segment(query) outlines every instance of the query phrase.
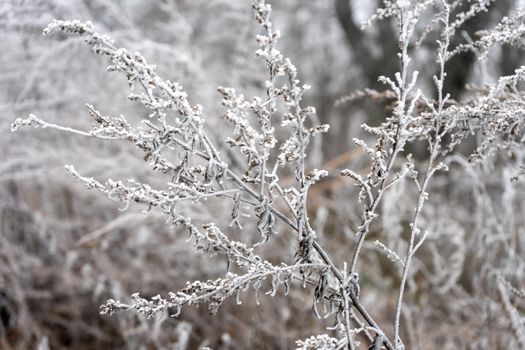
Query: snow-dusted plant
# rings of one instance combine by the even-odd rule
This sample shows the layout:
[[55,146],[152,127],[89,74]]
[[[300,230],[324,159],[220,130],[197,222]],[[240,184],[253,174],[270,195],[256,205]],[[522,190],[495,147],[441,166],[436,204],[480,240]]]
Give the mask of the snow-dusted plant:
[[[502,149],[510,152],[523,146],[525,125],[523,83],[525,67],[518,68],[513,75],[500,78],[495,84],[478,90],[461,101],[452,100],[445,90],[446,66],[450,58],[466,50],[476,50],[484,58],[492,45],[502,42],[523,48],[523,12],[504,20],[492,30],[482,32],[478,41],[453,47],[451,43],[465,22],[490,6],[491,0],[473,1],[466,11],[457,11],[461,1],[431,0],[408,0],[386,1],[365,25],[390,18],[396,19],[399,45],[399,71],[392,77],[378,77],[386,87],[383,95],[393,100],[391,112],[379,125],[362,125],[372,141],[355,138],[354,142],[369,157],[370,165],[365,173],[350,169],[341,170],[341,175],[352,178],[360,190],[357,200],[362,205],[361,220],[357,230],[355,247],[341,247],[345,261],[337,261],[321,244],[310,220],[307,203],[310,188],[329,174],[325,169],[308,168],[306,160],[312,138],[328,131],[328,125],[316,125],[315,108],[303,105],[303,97],[310,87],[299,80],[296,66],[276,48],[281,33],[273,28],[270,5],[264,0],[254,0],[252,6],[261,34],[256,37],[259,47],[256,54],[264,63],[267,73],[262,96],[247,97],[229,87],[218,87],[225,110],[224,120],[231,125],[232,135],[218,142],[211,136],[206,121],[211,117],[200,104],[193,105],[182,85],[161,78],[143,56],[117,47],[110,38],[96,31],[93,25],[78,21],[53,21],[43,32],[47,35],[57,31],[81,36],[95,54],[107,57],[111,63],[107,70],[125,74],[131,91],[127,98],[149,112],[141,125],[132,125],[125,116],[109,117],[87,104],[93,123],[92,130],[85,131],[49,123],[33,115],[17,119],[12,126],[13,131],[22,126],[53,128],[99,139],[128,141],[140,150],[149,166],[167,179],[163,189],[135,180],[100,180],[84,176],[69,164],[66,169],[89,188],[97,190],[112,200],[124,203],[124,209],[135,202],[166,215],[166,225],[187,228],[196,249],[208,255],[221,255],[228,263],[223,276],[213,280],[188,282],[184,289],[148,299],[135,292],[128,301],[109,299],[101,308],[103,314],[111,314],[121,310],[132,310],[149,317],[168,311],[175,317],[187,306],[206,304],[213,314],[226,299],[231,297],[241,304],[241,293],[253,289],[258,302],[261,291],[272,296],[281,291],[286,294],[295,283],[311,286],[315,313],[324,318],[333,317],[332,334],[320,334],[296,342],[299,349],[356,349],[362,345],[372,349],[405,349],[402,315],[414,257],[432,233],[423,215],[425,203],[432,198],[431,185],[435,174],[447,171],[457,145],[476,134],[480,139],[478,147],[470,156],[471,163],[478,162]],[[374,238],[374,245],[391,259],[400,276],[395,292],[397,304],[393,310],[393,331],[371,314],[362,300],[367,291],[361,284],[364,274],[358,263],[386,194],[406,181],[416,192],[405,245],[390,246]],[[413,64],[413,57],[424,40],[432,42],[436,50],[432,88],[425,94]],[[296,238],[295,252],[281,262],[271,261],[259,253],[260,247],[273,240],[278,231],[282,234],[294,233]],[[523,344],[524,335],[519,313],[510,300],[510,295],[520,293],[500,273],[495,282],[519,344]],[[180,210],[186,203],[206,204],[212,198],[228,206],[228,226],[212,217],[204,221]],[[408,150],[422,145],[428,154],[424,164],[418,164]],[[241,232],[250,237],[242,242],[234,239],[232,232]],[[294,181],[283,181],[291,173]],[[419,23],[430,17],[430,23]]]

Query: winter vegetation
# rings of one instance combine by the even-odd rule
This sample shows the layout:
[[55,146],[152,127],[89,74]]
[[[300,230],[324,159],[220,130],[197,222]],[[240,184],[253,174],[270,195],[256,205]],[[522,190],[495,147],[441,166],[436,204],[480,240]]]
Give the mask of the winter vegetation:
[[3,29],[0,80],[1,135],[0,196],[0,348],[11,349],[389,349],[525,349],[525,107],[525,4],[518,0],[343,0],[281,1],[165,0],[143,1],[78,0],[6,1],[0,7],[0,25]]

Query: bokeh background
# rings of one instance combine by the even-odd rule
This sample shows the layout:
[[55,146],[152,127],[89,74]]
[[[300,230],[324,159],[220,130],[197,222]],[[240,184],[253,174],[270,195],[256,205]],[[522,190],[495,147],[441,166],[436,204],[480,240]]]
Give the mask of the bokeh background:
[[[183,286],[187,280],[214,278],[224,272],[225,262],[195,253],[185,233],[166,226],[161,214],[134,206],[123,212],[120,206],[77,182],[63,169],[65,164],[73,164],[81,174],[99,179],[137,179],[160,187],[167,179],[150,171],[132,144],[96,140],[52,130],[26,129],[10,134],[9,129],[14,119],[33,113],[47,121],[86,130],[92,125],[84,104],[89,103],[106,115],[123,115],[136,124],[145,116],[145,111],[128,101],[126,78],[106,71],[104,58],[94,56],[79,38],[57,34],[44,38],[41,31],[53,18],[90,20],[100,32],[107,33],[122,47],[141,52],[165,79],[182,82],[192,102],[204,105],[206,121],[219,145],[228,133],[216,86],[231,86],[249,96],[264,93],[264,65],[255,57],[257,26],[252,16],[249,0],[4,0],[0,1],[0,291],[0,349],[195,349],[206,346],[216,349],[292,349],[294,340],[325,332],[334,320],[318,320],[312,313],[312,290],[296,285],[288,296],[262,297],[260,307],[249,292],[243,296],[243,304],[226,303],[214,317],[204,309],[185,309],[180,318],[170,318],[168,314],[149,320],[133,313],[120,313],[111,317],[99,315],[99,306],[109,298],[124,299],[138,290],[143,296],[164,295]],[[462,144],[450,162],[451,172],[437,176],[422,221],[433,233],[415,260],[403,320],[411,334],[404,334],[410,349],[507,349],[513,338],[508,318],[502,315],[502,299],[492,282],[495,271],[504,271],[517,288],[523,287],[524,183],[509,183],[525,156],[524,152],[494,157],[482,165],[470,166],[466,160],[478,141],[474,138]],[[356,91],[366,88],[381,90],[378,75],[392,76],[398,69],[396,27],[389,19],[362,31],[361,22],[369,17],[377,1],[345,0],[273,0],[273,22],[283,35],[278,48],[297,65],[302,80],[313,85],[306,102],[316,107],[320,122],[332,124],[331,131],[312,146],[308,166],[329,169],[333,175],[312,189],[309,212],[321,242],[340,264],[352,250],[361,211],[353,183],[337,178],[337,169],[348,167],[358,170],[367,167],[367,159],[352,145],[352,137],[362,136],[361,123],[378,124],[388,113],[391,102],[386,97],[362,98]],[[487,60],[481,62],[473,52],[456,56],[449,64],[446,90],[457,101],[470,93],[469,86],[483,86],[525,63],[523,52],[503,45],[492,50]],[[392,323],[399,270],[371,243],[364,255],[361,298],[381,325]],[[416,189],[407,183],[388,192],[370,237],[403,251]],[[488,11],[467,22],[454,45],[476,38],[476,32],[491,26],[523,4],[517,0],[495,0]],[[435,34],[413,51],[414,64],[421,72],[421,88],[431,92],[431,77],[435,72]],[[286,235],[278,235],[274,244],[262,251],[270,261],[293,261],[295,241]],[[187,208],[193,215],[227,224],[230,212],[212,203],[207,207]],[[409,150],[423,163],[426,156],[425,147],[416,145]],[[513,301],[519,311],[523,305]]]

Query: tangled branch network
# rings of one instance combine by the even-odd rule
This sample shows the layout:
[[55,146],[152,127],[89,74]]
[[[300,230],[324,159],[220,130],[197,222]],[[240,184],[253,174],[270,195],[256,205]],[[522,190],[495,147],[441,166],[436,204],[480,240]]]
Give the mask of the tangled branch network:
[[[484,57],[492,46],[499,42],[524,47],[523,11],[505,19],[492,30],[482,32],[478,41],[451,47],[452,40],[465,22],[488,7],[492,1],[473,1],[468,11],[457,13],[458,1],[434,0],[408,0],[386,1],[364,25],[368,26],[391,17],[397,20],[400,70],[393,77],[379,76],[392,103],[391,113],[378,126],[362,125],[372,140],[353,139],[369,158],[370,166],[366,174],[350,169],[343,169],[339,175],[352,178],[359,190],[358,200],[362,208],[354,246],[344,247],[348,262],[337,261],[321,244],[309,218],[308,205],[309,188],[330,174],[325,170],[308,167],[307,156],[312,139],[328,131],[329,125],[316,123],[315,108],[303,104],[303,96],[311,87],[299,81],[297,69],[277,48],[280,32],[274,29],[271,19],[271,6],[263,0],[253,0],[253,13],[260,30],[256,55],[265,65],[267,76],[262,97],[247,98],[230,87],[219,87],[226,122],[231,126],[232,135],[218,142],[211,137],[206,122],[207,117],[201,105],[192,105],[183,87],[177,83],[161,78],[143,56],[118,47],[108,36],[98,33],[90,22],[54,20],[44,31],[45,36],[57,31],[80,36],[96,55],[106,57],[110,62],[108,71],[124,74],[131,90],[128,99],[146,109],[149,113],[139,126],[131,125],[124,116],[107,117],[91,105],[86,105],[94,127],[86,131],[49,123],[33,115],[17,119],[12,126],[13,131],[23,126],[51,128],[99,139],[128,141],[143,153],[145,161],[153,170],[170,179],[161,189],[136,180],[100,180],[82,175],[71,164],[65,167],[72,176],[89,188],[100,192],[111,200],[124,203],[125,209],[134,202],[165,214],[167,226],[187,228],[195,249],[205,254],[222,256],[229,265],[223,276],[213,280],[188,282],[184,288],[165,297],[142,298],[139,293],[132,294],[128,301],[108,300],[101,308],[101,313],[110,315],[121,310],[130,310],[152,317],[167,310],[176,317],[184,307],[205,304],[213,314],[227,298],[234,298],[240,305],[242,292],[253,289],[258,302],[260,292],[273,296],[301,284],[312,288],[314,311],[318,316],[335,320],[331,332],[296,341],[298,349],[358,349],[362,344],[372,349],[405,349],[401,316],[414,257],[431,234],[422,224],[422,215],[434,174],[448,170],[456,146],[473,135],[480,135],[481,141],[469,158],[472,163],[480,162],[502,149],[509,151],[522,147],[524,141],[525,105],[520,87],[525,77],[525,65],[463,101],[455,101],[444,91],[447,60],[465,51],[474,50]],[[416,187],[417,195],[403,252],[376,239],[374,245],[391,259],[400,272],[391,329],[375,320],[384,318],[372,315],[361,300],[366,291],[361,285],[363,277],[359,262],[386,193],[403,181]],[[432,91],[426,94],[419,87],[419,75],[412,62],[415,50],[427,36],[437,31],[439,37],[434,43],[437,49]],[[231,208],[228,225],[216,224],[213,217],[206,222],[181,214],[179,208],[187,203],[205,204],[212,199],[223,201]],[[287,261],[273,262],[266,259],[257,251],[276,236],[278,229],[296,238],[295,252]],[[514,317],[513,326],[520,344],[525,345],[523,325],[508,296],[513,287],[499,274],[498,287],[508,313]],[[425,164],[418,164],[408,151],[415,144],[425,144],[429,156]],[[246,233],[257,232],[257,239],[248,243],[234,240],[230,232],[235,230]],[[423,28],[419,20],[430,16],[432,24]],[[282,179],[291,174],[293,183]]]

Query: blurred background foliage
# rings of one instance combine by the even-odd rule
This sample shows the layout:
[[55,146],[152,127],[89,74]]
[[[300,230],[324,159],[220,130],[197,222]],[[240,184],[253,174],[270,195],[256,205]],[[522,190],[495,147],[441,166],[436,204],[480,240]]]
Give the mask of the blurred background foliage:
[[[0,8],[0,154],[0,349],[192,349],[209,345],[215,349],[291,349],[294,340],[324,331],[332,320],[317,320],[311,311],[311,291],[293,288],[289,297],[263,298],[259,307],[248,292],[240,306],[228,302],[213,318],[204,310],[186,309],[180,318],[161,317],[150,321],[129,312],[102,318],[97,309],[108,298],[124,298],[139,290],[144,297],[179,289],[187,280],[212,278],[225,270],[225,262],[195,253],[182,232],[166,227],[160,214],[133,206],[127,211],[74,181],[62,166],[71,163],[86,177],[123,179],[134,178],[160,187],[167,179],[150,171],[137,151],[130,145],[79,137],[52,130],[23,130],[15,134],[8,133],[11,122],[32,112],[48,121],[87,130],[91,124],[84,103],[91,103],[105,115],[126,115],[131,122],[140,122],[146,112],[126,100],[126,79],[106,72],[104,60],[91,54],[78,38],[60,35],[44,38],[41,31],[53,18],[91,20],[99,31],[109,34],[119,46],[139,51],[156,67],[163,78],[181,82],[190,96],[190,102],[203,104],[207,123],[220,143],[227,132],[217,86],[231,86],[251,97],[263,92],[264,71],[254,54],[256,29],[248,0],[2,0]],[[403,316],[414,333],[407,335],[411,349],[503,348],[509,338],[507,323],[493,314],[501,307],[485,279],[494,263],[512,270],[520,286],[524,203],[523,194],[506,184],[524,154],[515,154],[471,170],[459,154],[450,173],[437,177],[431,203],[427,206],[424,225],[432,228],[433,235],[428,246],[419,253],[410,284],[410,306]],[[343,0],[273,1],[275,25],[284,34],[279,47],[297,65],[302,80],[313,86],[306,102],[316,107],[321,122],[331,124],[331,131],[310,150],[310,166],[332,170],[344,167],[363,168],[367,162],[353,146],[352,137],[361,136],[360,123],[378,124],[388,113],[389,99],[340,98],[363,88],[384,89],[376,80],[379,75],[392,76],[398,69],[395,23],[388,20],[361,31],[361,23],[377,5],[375,1]],[[339,263],[349,257],[360,212],[352,182],[332,177],[312,188],[310,212],[323,244]],[[523,52],[504,46],[491,53],[490,60],[482,63],[471,53],[459,55],[449,64],[446,90],[456,99],[469,94],[468,83],[479,84],[509,73],[524,62]],[[394,299],[389,291],[400,278],[387,258],[370,245],[364,260],[362,297],[381,322],[391,322]],[[403,247],[411,205],[413,189],[400,187],[388,194],[371,239],[380,238],[392,248]],[[488,10],[467,23],[458,41],[469,41],[481,29],[491,27],[519,5],[517,0],[496,0]],[[422,88],[431,90],[431,77],[438,70],[429,66],[436,48],[423,42],[414,52],[415,65],[423,73]],[[294,242],[280,234],[264,253],[271,260],[291,259]],[[227,223],[229,211],[210,204],[208,208],[186,208],[194,214]],[[425,147],[410,150],[423,162],[426,155]],[[466,155],[476,144],[475,138],[460,149]],[[501,259],[510,246],[515,255]]]

